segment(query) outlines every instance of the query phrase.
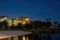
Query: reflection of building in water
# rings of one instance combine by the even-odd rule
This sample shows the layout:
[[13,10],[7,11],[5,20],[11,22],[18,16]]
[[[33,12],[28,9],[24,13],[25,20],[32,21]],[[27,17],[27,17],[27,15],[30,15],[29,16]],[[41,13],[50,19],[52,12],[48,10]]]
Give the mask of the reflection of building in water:
[[14,26],[17,26],[19,22],[20,23],[23,25],[24,25],[28,23],[30,23],[30,18],[22,16],[23,17],[15,18],[13,21]]
[[29,36],[31,34],[31,32],[23,31],[18,30],[20,31],[17,30],[15,31],[11,30],[13,31],[2,31],[4,32],[0,31],[0,40],[29,40],[28,34]]

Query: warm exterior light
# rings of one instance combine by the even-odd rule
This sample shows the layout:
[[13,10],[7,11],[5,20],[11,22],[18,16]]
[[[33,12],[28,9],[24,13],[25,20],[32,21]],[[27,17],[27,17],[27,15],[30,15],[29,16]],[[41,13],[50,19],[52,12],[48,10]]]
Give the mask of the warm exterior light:
[[9,18],[5,17],[2,19],[6,20]]
[[26,17],[20,17],[15,19],[19,21],[17,22],[20,23],[23,25],[27,24],[25,23],[30,23],[30,19]]
[[1,19],[0,22],[4,21],[4,19]]
[[22,21],[18,21],[18,23],[22,23]]
[[12,20],[7,20],[8,24],[8,26],[12,26]]
[[26,24],[26,22],[24,21],[22,21],[22,24]]
[[54,26],[51,26],[48,28],[53,29],[54,29]]
[[18,26],[18,21],[17,20],[13,20],[13,24],[14,26]]
[[29,19],[27,18],[24,20],[29,21]]

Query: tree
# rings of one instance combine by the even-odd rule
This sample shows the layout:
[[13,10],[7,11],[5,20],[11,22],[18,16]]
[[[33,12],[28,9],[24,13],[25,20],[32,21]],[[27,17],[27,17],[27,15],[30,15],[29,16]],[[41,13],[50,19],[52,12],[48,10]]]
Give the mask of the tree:
[[3,21],[3,27],[4,25],[5,29],[8,29],[7,23],[8,24],[6,20]]
[[58,22],[59,21],[54,21],[54,24],[57,24]]
[[47,28],[46,24],[47,23],[43,21],[42,24],[41,29],[43,29]]
[[31,29],[32,28],[31,24],[27,23],[26,25],[25,23],[25,28],[27,29]]
[[21,23],[18,23],[17,29],[23,29],[23,27]]
[[57,27],[59,26],[57,26],[58,22],[58,21],[54,21],[54,26]]
[[32,21],[31,24],[32,29],[36,29],[34,28],[36,27],[34,21]]
[[47,21],[51,21],[51,18],[46,18],[48,19],[44,19]]
[[52,24],[51,21],[47,20],[45,23],[46,28],[51,28],[49,27],[53,25]]
[[42,22],[39,20],[35,21],[34,20],[31,24],[33,28],[40,28],[42,26]]
[[4,23],[0,22],[0,30],[2,28],[3,24]]
[[58,25],[58,28],[60,28],[60,22]]

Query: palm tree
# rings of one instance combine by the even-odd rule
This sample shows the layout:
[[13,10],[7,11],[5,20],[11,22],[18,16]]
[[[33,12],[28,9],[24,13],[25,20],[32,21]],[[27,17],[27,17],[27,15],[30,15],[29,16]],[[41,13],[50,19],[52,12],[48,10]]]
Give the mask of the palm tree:
[[40,28],[42,26],[42,22],[39,20],[35,21],[34,20],[34,24],[36,28]]
[[46,27],[49,28],[51,27],[49,26],[52,26],[51,18],[47,18],[49,19],[46,19]]
[[31,29],[31,25],[28,23],[26,24],[25,25],[26,30],[27,29]]
[[54,26],[57,27],[58,21],[54,21]]
[[17,29],[23,29],[23,27],[21,23],[18,23]]
[[51,18],[46,18],[48,19],[44,19],[47,21],[51,21]]
[[58,25],[59,29],[60,27],[60,22]]
[[3,24],[6,30],[7,28],[8,30],[7,24],[8,24],[6,20],[5,21],[4,19]]
[[51,20],[51,18],[47,18],[49,19],[50,22]]
[[58,22],[59,21],[54,21],[54,24],[57,24]]

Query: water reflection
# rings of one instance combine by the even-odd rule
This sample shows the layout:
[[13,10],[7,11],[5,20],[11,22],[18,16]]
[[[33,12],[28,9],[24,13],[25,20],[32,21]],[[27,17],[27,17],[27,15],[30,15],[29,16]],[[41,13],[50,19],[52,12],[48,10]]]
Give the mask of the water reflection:
[[51,34],[51,36],[52,40],[60,40],[60,36],[59,38],[60,34],[60,33],[54,33],[56,34]]
[[60,33],[53,33],[49,34],[45,33],[41,33],[37,34],[33,34],[29,35],[29,37],[30,39],[28,40],[60,40]]

